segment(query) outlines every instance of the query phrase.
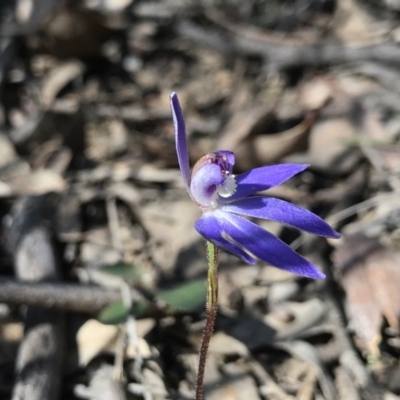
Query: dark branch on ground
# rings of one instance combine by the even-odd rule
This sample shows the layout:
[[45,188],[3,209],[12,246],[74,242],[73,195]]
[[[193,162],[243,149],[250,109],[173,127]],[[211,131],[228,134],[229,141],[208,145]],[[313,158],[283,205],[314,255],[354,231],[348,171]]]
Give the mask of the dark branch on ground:
[[119,291],[92,286],[84,286],[76,284],[20,282],[10,280],[0,279],[0,302],[12,305],[23,305],[40,307],[48,309],[56,309],[68,311],[87,313],[96,313],[100,311],[105,307],[121,298],[121,294]]

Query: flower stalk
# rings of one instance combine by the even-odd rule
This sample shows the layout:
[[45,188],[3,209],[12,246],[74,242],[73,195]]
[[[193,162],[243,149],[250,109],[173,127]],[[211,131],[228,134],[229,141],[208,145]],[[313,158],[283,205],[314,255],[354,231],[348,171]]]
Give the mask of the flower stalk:
[[218,303],[218,280],[217,275],[219,259],[219,248],[210,242],[206,240],[206,248],[208,265],[207,286],[206,321],[199,353],[199,357],[198,372],[196,382],[195,400],[203,400],[204,384],[204,377],[207,354],[212,333],[214,329]]
[[171,107],[174,125],[177,156],[185,187],[190,197],[202,212],[202,216],[195,222],[195,229],[207,240],[208,278],[207,317],[199,357],[199,366],[196,387],[196,400],[203,399],[203,384],[207,353],[214,326],[217,310],[218,285],[217,276],[219,249],[229,252],[248,264],[253,265],[260,260],[283,270],[289,271],[301,276],[316,279],[322,279],[326,276],[312,263],[296,252],[280,239],[250,220],[248,218],[264,219],[278,222],[322,237],[339,238],[340,234],[314,213],[283,200],[267,196],[260,193],[283,183],[309,166],[304,164],[280,164],[255,168],[237,175],[232,174],[235,161],[235,154],[228,150],[220,150],[205,154],[190,168],[184,117],[176,93],[171,93]]

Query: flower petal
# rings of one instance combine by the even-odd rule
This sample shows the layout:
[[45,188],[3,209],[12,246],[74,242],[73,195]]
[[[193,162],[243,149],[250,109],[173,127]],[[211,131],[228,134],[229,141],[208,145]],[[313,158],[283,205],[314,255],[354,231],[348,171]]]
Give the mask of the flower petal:
[[193,174],[190,185],[190,193],[193,199],[200,205],[204,207],[216,206],[217,194],[217,185],[221,184],[224,178],[221,173],[220,167],[216,164],[206,164],[202,166]]
[[190,175],[190,169],[186,136],[185,123],[182,111],[179,102],[178,98],[175,92],[170,95],[170,101],[173,119],[175,134],[176,151],[180,168],[184,181],[186,187],[189,193]]
[[289,247],[289,246],[269,232],[261,228],[255,224],[243,218],[230,213],[225,212],[222,210],[218,210],[213,213],[218,220],[221,228],[238,244],[255,256],[272,265],[279,268],[299,275],[315,279],[322,279],[326,276],[321,272],[312,264]]
[[235,163],[235,156],[233,152],[225,150],[221,150],[214,152],[222,157],[225,157],[229,166],[228,170],[229,170],[230,173],[232,173],[232,170]]
[[231,197],[224,199],[220,199],[221,202],[231,202],[231,201],[246,197],[253,194],[270,188],[279,185],[304,170],[310,165],[306,164],[279,164],[265,167],[256,168],[241,174],[236,177],[237,189],[235,193]]
[[243,251],[240,247],[224,238],[222,230],[219,224],[219,221],[217,217],[215,217],[214,213],[210,212],[211,213],[205,213],[200,219],[196,221],[195,226],[196,230],[207,240],[208,240],[214,244],[218,247],[226,251],[231,253],[247,263],[254,265],[256,261],[250,255]]
[[238,214],[245,215],[258,218],[267,219],[290,225],[297,228],[313,234],[326,237],[339,238],[340,234],[333,229],[322,219],[313,213],[307,210],[280,199],[266,197],[256,196],[239,200],[222,206],[222,210]]

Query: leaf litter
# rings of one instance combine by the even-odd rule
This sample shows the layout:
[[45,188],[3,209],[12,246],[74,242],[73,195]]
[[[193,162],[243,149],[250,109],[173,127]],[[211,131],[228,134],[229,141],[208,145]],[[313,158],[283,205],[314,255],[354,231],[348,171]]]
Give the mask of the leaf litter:
[[[44,230],[57,258],[60,280],[47,286],[41,305],[52,308],[67,284],[74,303],[74,284],[83,289],[100,288],[111,301],[99,314],[67,312],[62,330],[66,343],[53,354],[63,373],[52,382],[61,399],[181,399],[193,397],[199,341],[203,329],[206,263],[203,242],[192,226],[199,213],[186,197],[177,167],[168,95],[177,90],[187,117],[191,162],[217,146],[237,152],[237,172],[275,162],[308,162],[311,168],[270,194],[306,207],[330,221],[344,234],[337,245],[268,224],[262,225],[322,267],[329,278],[324,282],[312,282],[260,264],[250,268],[227,254],[221,256],[221,303],[206,372],[206,399],[398,399],[400,395],[399,271],[399,128],[398,49],[389,38],[397,38],[395,2],[317,1],[279,3],[220,1],[185,2],[169,1],[21,1],[0,4],[0,141],[1,283],[6,294],[6,282],[20,283],[21,299],[16,294],[0,303],[0,398],[15,399],[20,359],[18,345],[26,343],[29,311],[37,299],[26,296],[27,284],[16,279],[13,255],[8,242],[11,234],[29,237],[34,226]],[[45,263],[47,254],[35,251],[36,260],[27,256],[33,266]],[[35,389],[41,387],[35,369],[31,370]],[[55,197],[47,208],[49,192]]]

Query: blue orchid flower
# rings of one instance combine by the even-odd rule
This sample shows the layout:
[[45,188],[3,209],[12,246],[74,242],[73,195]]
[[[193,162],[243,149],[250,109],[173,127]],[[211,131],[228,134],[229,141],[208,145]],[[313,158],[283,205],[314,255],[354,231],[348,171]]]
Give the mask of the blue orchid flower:
[[297,228],[310,233],[325,237],[336,238],[341,236],[318,216],[307,210],[280,199],[257,195],[257,193],[279,185],[307,168],[307,164],[281,164],[256,168],[236,176],[232,172],[235,161],[235,155],[229,151],[218,151],[206,154],[200,158],[191,171],[189,161],[184,118],[176,93],[171,94],[171,106],[175,131],[176,149],[180,168],[186,188],[191,198],[201,208],[203,215],[195,222],[195,228],[204,238],[220,248],[236,256],[248,264],[255,264],[257,258],[276,267],[309,278],[322,279],[326,276],[311,263],[293,250],[277,237],[242,216],[271,220]]

